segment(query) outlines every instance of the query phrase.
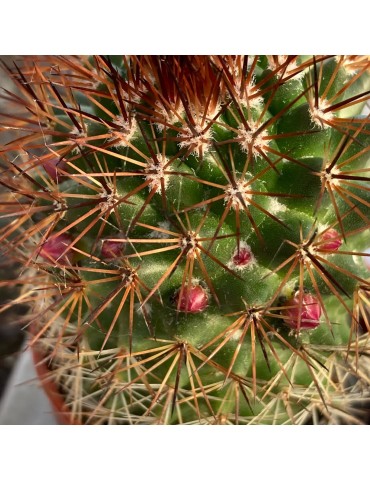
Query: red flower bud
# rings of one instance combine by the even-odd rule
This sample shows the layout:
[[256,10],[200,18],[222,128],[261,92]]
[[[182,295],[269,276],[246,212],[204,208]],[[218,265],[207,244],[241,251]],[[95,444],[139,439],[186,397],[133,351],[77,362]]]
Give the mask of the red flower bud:
[[342,244],[342,240],[339,235],[337,231],[332,228],[331,228],[327,230],[321,235],[322,244],[321,242],[319,248],[328,251],[335,251],[339,249]]
[[[294,295],[284,306],[290,308],[284,308],[281,313],[285,316],[284,321],[289,327],[295,330],[299,329],[311,329],[315,328],[320,324],[319,320],[322,313],[321,307],[316,297],[308,293],[303,293],[301,296],[302,303],[301,307],[299,306],[300,300],[300,293],[298,290]],[[300,313],[300,319],[298,318]]]
[[245,266],[249,264],[253,259],[253,255],[250,249],[251,248],[241,247],[232,258],[232,261],[235,266]]
[[49,177],[55,181],[60,176],[58,171],[58,167],[66,168],[65,167],[65,161],[60,159],[61,158],[53,158],[43,162],[43,164],[42,165],[44,169],[49,176]]
[[73,251],[71,250],[66,251],[68,247],[72,242],[71,238],[68,234],[64,233],[63,234],[51,236],[41,247],[38,252],[39,256],[43,258],[48,261],[56,261],[61,264],[68,264],[72,259],[73,255]]
[[[192,285],[189,289],[186,285],[181,291],[181,289],[177,292],[174,298],[174,302],[179,311],[190,313],[198,313],[203,311],[207,308],[208,304],[208,295],[206,290],[200,285]],[[180,293],[182,294],[180,299]]]
[[108,239],[110,240],[103,240],[102,245],[101,251],[101,255],[103,259],[111,259],[119,257],[122,254],[124,246],[122,242],[118,242],[112,239]]

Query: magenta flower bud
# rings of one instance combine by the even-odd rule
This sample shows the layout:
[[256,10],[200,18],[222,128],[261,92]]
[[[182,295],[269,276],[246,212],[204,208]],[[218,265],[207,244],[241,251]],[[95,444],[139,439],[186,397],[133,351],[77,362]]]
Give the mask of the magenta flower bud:
[[232,269],[241,271],[245,269],[249,269],[256,264],[256,260],[253,254],[249,245],[245,241],[241,240],[239,245],[239,249],[236,247],[234,251],[230,261],[228,262],[227,266]]
[[239,249],[239,251],[232,257],[232,261],[235,266],[244,266],[248,265],[252,260],[253,262],[253,256],[251,251],[250,248],[243,247]]
[[[285,308],[281,311],[285,317],[284,321],[289,327],[295,330],[299,329],[312,329],[318,327],[322,311],[321,307],[317,299],[314,295],[305,292],[301,297],[302,303],[301,308],[299,307],[300,297],[300,292],[296,292],[295,295],[283,306],[291,308]],[[300,313],[300,319],[298,318]]]
[[50,262],[55,261],[61,264],[67,264],[71,262],[73,255],[73,251],[71,250],[66,251],[68,247],[72,242],[71,237],[65,233],[61,233],[63,234],[51,236],[41,247],[38,252],[39,256]]
[[323,249],[327,251],[331,251],[333,252],[338,250],[342,244],[342,240],[336,230],[332,228],[330,228],[321,235],[321,238],[322,242],[320,245],[320,249]]
[[103,259],[113,259],[121,256],[124,248],[124,244],[122,242],[118,242],[112,239],[108,239],[110,240],[103,240],[102,243],[101,251],[101,255]]
[[44,169],[51,179],[55,180],[60,176],[58,172],[58,168],[56,167],[60,166],[63,167],[65,163],[64,161],[59,158],[52,158],[42,163],[42,165]]
[[206,290],[200,285],[192,285],[190,288],[184,287],[182,291],[181,299],[179,300],[181,289],[177,292],[174,298],[174,302],[177,307],[179,311],[190,313],[198,313],[203,311],[207,308],[208,304],[208,294]]

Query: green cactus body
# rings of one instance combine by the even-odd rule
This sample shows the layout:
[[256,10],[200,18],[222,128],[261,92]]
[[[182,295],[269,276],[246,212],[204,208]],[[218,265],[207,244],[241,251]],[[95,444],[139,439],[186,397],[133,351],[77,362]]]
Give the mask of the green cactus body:
[[[71,422],[104,424],[215,423],[250,424],[329,422],[346,424],[355,421],[353,392],[366,378],[361,373],[361,354],[369,351],[369,270],[365,261],[369,255],[370,149],[368,118],[360,113],[370,96],[370,61],[355,57],[289,57],[156,56],[138,57],[51,58],[34,69],[23,65],[21,74],[12,74],[22,93],[9,99],[29,111],[25,119],[12,119],[19,136],[1,155],[1,179],[7,190],[0,201],[2,250],[22,262],[22,293],[18,301],[30,304],[31,346],[42,351],[63,397]],[[353,389],[344,386],[351,374]]]

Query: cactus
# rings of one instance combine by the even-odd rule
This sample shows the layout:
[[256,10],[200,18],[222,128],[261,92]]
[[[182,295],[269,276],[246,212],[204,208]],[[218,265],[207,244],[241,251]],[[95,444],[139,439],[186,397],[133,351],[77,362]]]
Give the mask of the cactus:
[[0,226],[1,252],[21,262],[21,275],[6,285],[22,287],[18,298],[1,307],[2,312],[15,303],[28,305],[29,346],[43,355],[39,361],[49,368],[43,380],[54,384],[64,401],[63,413],[69,422],[95,424],[255,424],[364,423],[362,411],[369,393],[370,277],[369,273],[370,131],[368,115],[362,113],[370,95],[370,60],[366,57],[326,56],[144,56],[46,57],[26,58],[21,66],[5,67],[19,92],[2,94],[19,113],[1,111],[2,130],[13,130],[15,137],[1,148],[1,183],[7,191],[1,195]]

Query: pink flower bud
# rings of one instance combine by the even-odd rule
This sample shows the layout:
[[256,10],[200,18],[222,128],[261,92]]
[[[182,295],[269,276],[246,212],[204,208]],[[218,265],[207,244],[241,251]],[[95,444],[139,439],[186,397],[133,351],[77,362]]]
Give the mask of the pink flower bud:
[[319,248],[328,251],[333,251],[333,252],[338,250],[342,244],[342,240],[339,235],[337,231],[332,228],[331,228],[327,230],[321,235],[322,244],[321,242]]
[[112,259],[121,256],[124,248],[124,244],[122,242],[118,242],[112,239],[108,239],[110,240],[103,240],[102,242],[101,255],[103,259]]
[[193,285],[189,288],[185,286],[182,291],[181,299],[179,300],[181,289],[177,292],[174,298],[174,302],[177,307],[179,311],[190,313],[198,313],[203,311],[207,308],[208,304],[208,295],[206,290],[200,285]]
[[73,251],[71,250],[66,251],[68,247],[72,242],[71,237],[65,233],[61,233],[63,234],[51,236],[41,247],[38,252],[39,256],[50,262],[56,261],[57,262],[64,265],[70,263],[72,260],[73,255]]
[[242,247],[239,249],[239,253],[237,250],[236,252],[232,258],[232,261],[235,266],[244,266],[248,265],[252,260],[253,262],[253,255],[250,249],[251,248]]
[[[316,297],[308,293],[303,293],[301,296],[302,303],[301,308],[299,307],[300,297],[300,293],[298,290],[294,295],[284,306],[289,308],[284,308],[281,313],[285,316],[284,321],[289,327],[295,330],[299,329],[311,329],[315,328],[320,324],[319,320],[322,313],[321,307]],[[300,322],[299,319],[299,313],[300,315]]]
[[60,175],[58,171],[58,167],[65,168],[65,162],[64,160],[60,160],[60,158],[52,158],[42,163],[42,165],[44,169],[49,176],[49,177],[55,181]]

